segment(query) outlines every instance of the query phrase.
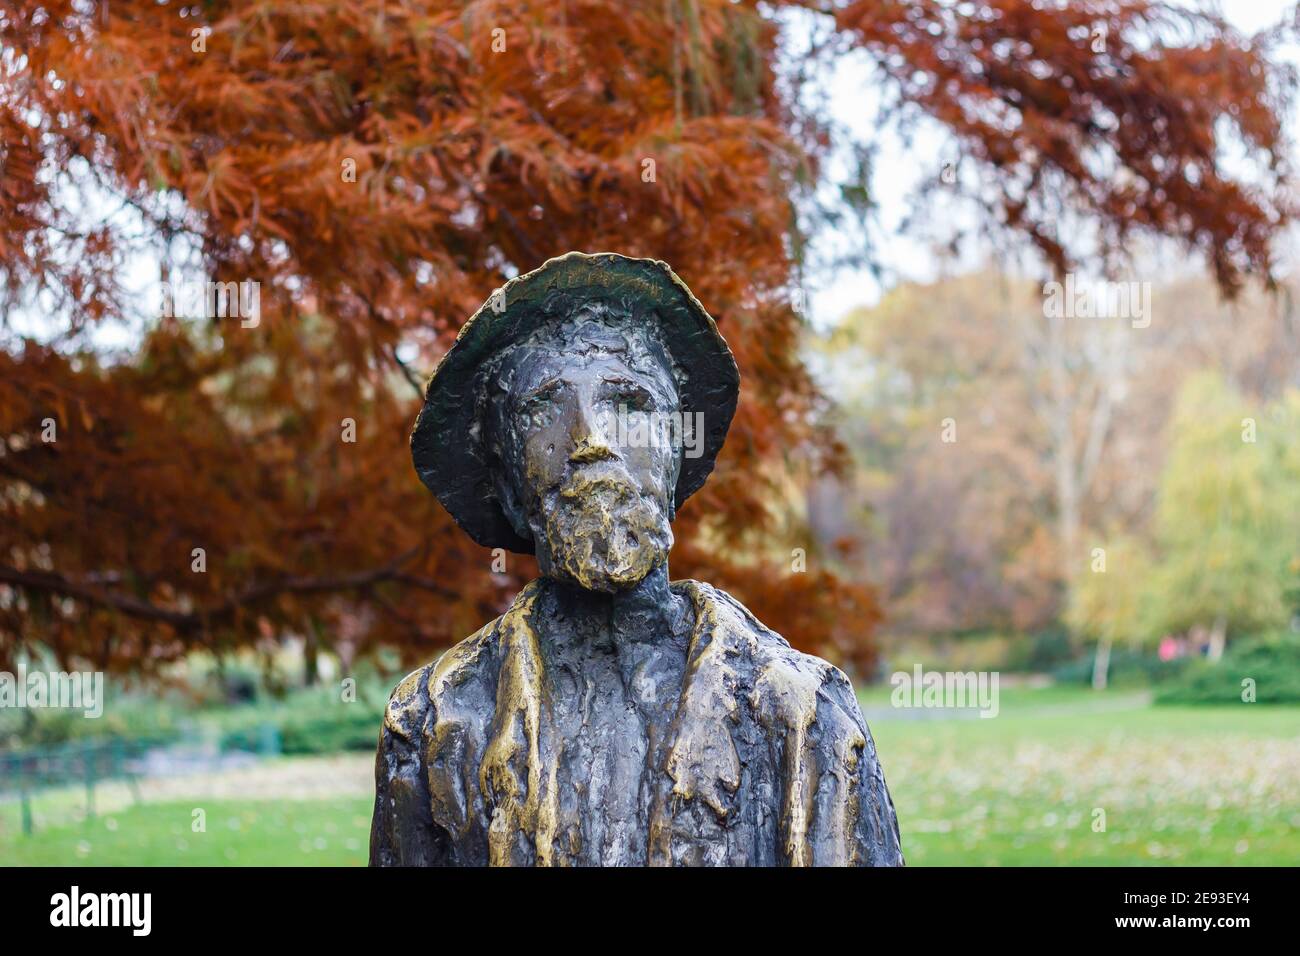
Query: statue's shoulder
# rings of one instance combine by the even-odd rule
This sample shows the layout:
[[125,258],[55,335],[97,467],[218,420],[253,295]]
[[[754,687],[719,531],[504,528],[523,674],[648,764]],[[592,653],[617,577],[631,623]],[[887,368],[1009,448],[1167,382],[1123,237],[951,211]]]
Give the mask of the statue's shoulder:
[[384,716],[384,727],[387,732],[412,744],[429,728],[431,717],[441,711],[453,709],[455,699],[467,685],[495,681],[496,662],[495,645],[501,619],[497,618],[469,637],[456,644],[432,662],[412,672],[399,682],[390,696]]
[[842,670],[820,657],[794,649],[785,638],[762,623],[737,599],[723,590],[702,582],[687,580],[673,583],[694,600],[698,623],[713,630],[712,640],[720,639],[730,647],[729,653],[740,660],[748,659],[751,669],[752,702],[762,712],[781,717],[783,721],[799,720],[816,711],[819,700],[830,705],[841,719],[832,722],[851,735],[863,722],[851,681]]
[[502,659],[501,636],[508,624],[529,619],[542,582],[534,581],[520,591],[506,612],[448,650],[433,662],[413,672],[397,685],[390,698],[384,719],[385,733],[410,742],[430,733],[437,722],[444,737],[460,730],[482,731],[495,712],[496,686]]

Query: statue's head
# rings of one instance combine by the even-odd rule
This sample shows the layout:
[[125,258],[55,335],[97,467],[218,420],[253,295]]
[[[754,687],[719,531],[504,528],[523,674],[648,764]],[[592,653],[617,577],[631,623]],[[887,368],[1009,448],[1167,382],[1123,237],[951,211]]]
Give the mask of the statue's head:
[[666,557],[673,540],[669,525],[674,513],[674,491],[686,442],[679,429],[657,426],[681,420],[678,391],[670,359],[650,324],[638,323],[632,306],[590,299],[548,323],[486,368],[481,390],[483,439],[492,460],[496,497],[516,534],[533,540],[542,573],[598,591],[615,591],[634,585]]
[[632,587],[668,556],[676,507],[707,478],[734,411],[739,383],[734,361],[711,318],[665,264],[608,254],[593,256],[571,253],[499,289],[471,319],[431,380],[411,444],[418,474],[479,544],[536,554],[543,574],[595,591],[612,592]]

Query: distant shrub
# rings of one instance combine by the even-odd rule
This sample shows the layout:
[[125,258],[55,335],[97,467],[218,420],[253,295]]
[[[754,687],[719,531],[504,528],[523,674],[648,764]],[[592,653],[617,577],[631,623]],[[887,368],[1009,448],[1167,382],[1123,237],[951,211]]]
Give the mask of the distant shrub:
[[318,754],[375,749],[390,680],[368,679],[357,686],[356,700],[345,701],[336,686],[323,686],[291,692],[283,700],[209,712],[205,717],[220,728],[222,749],[266,750],[268,731],[273,731],[283,754]]
[[282,749],[284,754],[321,754],[348,751],[374,751],[378,743],[382,715],[358,703],[346,706],[341,705],[336,713],[328,715],[315,715],[286,721],[281,730]]
[[0,708],[0,751],[55,746],[81,741],[115,738],[160,745],[193,738],[215,739],[223,750],[315,754],[376,748],[383,707],[398,677],[379,673],[372,667],[358,667],[354,700],[344,702],[341,683],[332,681],[308,688],[285,689],[245,662],[236,660],[218,668],[203,660],[190,667],[186,683],[164,689],[129,688],[117,677],[105,681],[105,705],[100,719],[85,719],[81,711],[49,708]]
[[[1177,658],[1164,662],[1156,654],[1124,648],[1113,648],[1109,664],[1108,685],[1141,685],[1158,684],[1177,678],[1193,664],[1190,658]],[[1073,660],[1054,669],[1051,674],[1059,684],[1090,684],[1093,676],[1094,656],[1090,651],[1086,656]]]
[[1245,679],[1253,680],[1256,703],[1300,703],[1300,635],[1284,634],[1250,639],[1244,638],[1230,644],[1221,661],[1214,663],[1200,659],[1187,669],[1181,679],[1162,688],[1156,698],[1156,703],[1202,705],[1241,704]]
[[49,708],[0,708],[0,751],[54,746],[75,742],[119,738],[164,744],[180,737],[186,725],[186,711],[173,699],[125,692],[114,681],[105,683],[105,700],[102,715],[96,719],[86,719],[82,710]]
[[1037,632],[1017,636],[1011,644],[1004,665],[1005,670],[1015,672],[1042,673],[1049,672],[1071,660],[1075,654],[1068,630],[1063,627],[1053,627]]

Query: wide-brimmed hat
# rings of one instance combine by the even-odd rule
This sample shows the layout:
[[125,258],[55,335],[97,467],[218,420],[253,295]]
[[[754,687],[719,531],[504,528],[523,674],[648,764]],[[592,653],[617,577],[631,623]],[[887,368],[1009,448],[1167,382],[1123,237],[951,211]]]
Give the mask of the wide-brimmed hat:
[[555,314],[557,301],[575,306],[589,300],[636,301],[636,314],[658,324],[657,333],[675,368],[682,413],[704,412],[700,457],[683,457],[674,496],[677,507],[704,484],[720,451],[735,410],[739,389],[739,373],[731,352],[710,315],[666,262],[607,253],[587,254],[572,251],[509,281],[492,295],[465,324],[429,381],[423,406],[410,439],[416,473],[458,523],[480,545],[533,554],[534,543],[516,533],[497,499],[489,457],[481,445],[482,428],[477,427],[479,374],[485,363],[522,340]]

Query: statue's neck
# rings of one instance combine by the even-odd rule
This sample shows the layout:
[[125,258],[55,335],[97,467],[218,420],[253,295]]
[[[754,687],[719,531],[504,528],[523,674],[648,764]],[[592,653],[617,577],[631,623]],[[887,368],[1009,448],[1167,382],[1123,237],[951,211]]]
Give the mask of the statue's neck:
[[668,567],[664,560],[632,588],[611,594],[589,591],[569,583],[550,578],[558,607],[566,616],[571,615],[575,622],[594,626],[602,636],[618,645],[648,641],[661,643],[670,638],[688,636],[692,620],[689,600],[673,592],[669,586]]

